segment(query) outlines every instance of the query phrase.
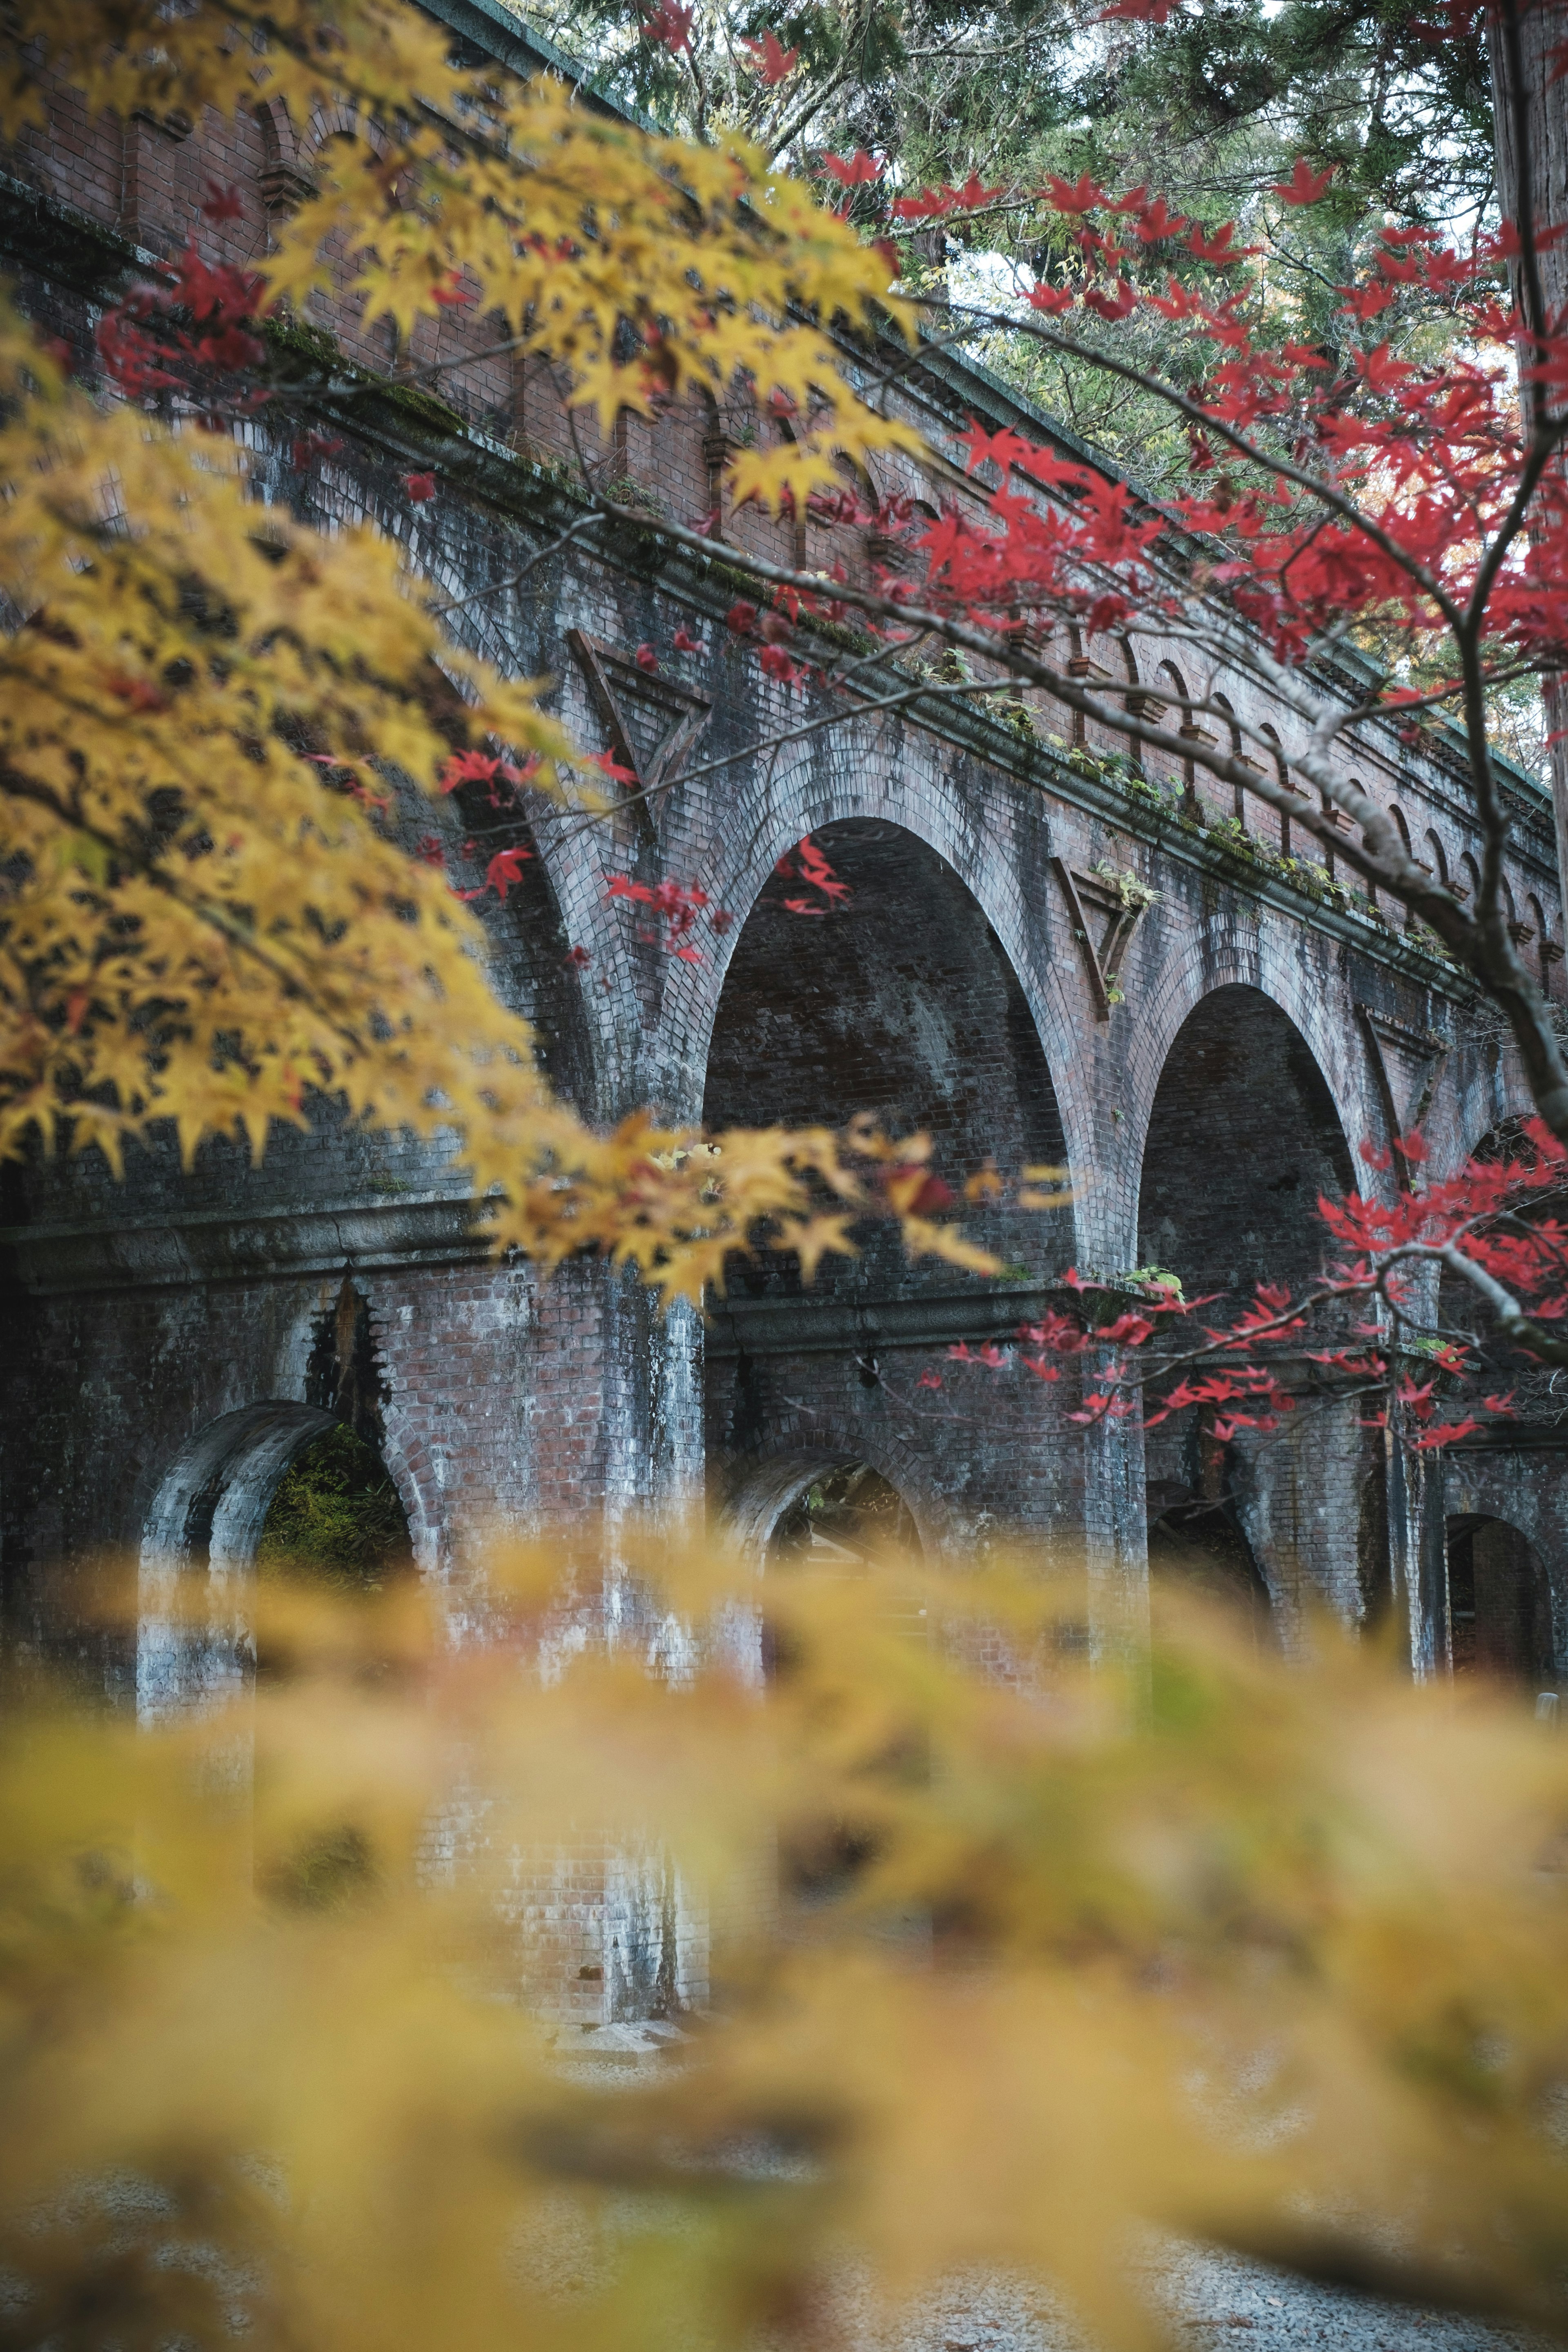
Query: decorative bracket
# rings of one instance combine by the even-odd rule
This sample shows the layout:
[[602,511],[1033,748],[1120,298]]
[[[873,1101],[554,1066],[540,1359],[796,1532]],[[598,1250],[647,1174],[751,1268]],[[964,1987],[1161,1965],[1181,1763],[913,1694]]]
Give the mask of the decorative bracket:
[[583,667],[594,702],[609,733],[614,759],[635,776],[635,798],[630,814],[651,841],[657,841],[658,826],[654,797],[675,781],[686,757],[709,723],[712,707],[706,698],[658,673],[641,670],[631,655],[573,627],[566,632],[568,643]]
[[[1407,1135],[1426,1119],[1448,1048],[1448,1041],[1433,1033],[1408,1026],[1363,1003],[1356,1008],[1369,1037],[1373,1065],[1393,1136]],[[1414,1189],[1413,1170],[1395,1154],[1398,1180],[1406,1189]]]
[[1112,993],[1126,952],[1146,906],[1143,902],[1128,905],[1116,883],[1092,871],[1072,868],[1059,856],[1050,860],[1067,901],[1074,932],[1082,945],[1085,963],[1099,1017],[1108,1020],[1115,998]]

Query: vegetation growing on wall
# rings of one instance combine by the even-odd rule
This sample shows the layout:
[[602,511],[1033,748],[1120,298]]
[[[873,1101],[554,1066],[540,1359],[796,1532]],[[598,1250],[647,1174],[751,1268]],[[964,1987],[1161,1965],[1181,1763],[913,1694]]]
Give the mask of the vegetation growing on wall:
[[341,1423],[313,1442],[288,1468],[268,1509],[257,1556],[259,1573],[298,1571],[338,1588],[377,1591],[411,1559],[407,1522],[395,1487],[377,1453]]

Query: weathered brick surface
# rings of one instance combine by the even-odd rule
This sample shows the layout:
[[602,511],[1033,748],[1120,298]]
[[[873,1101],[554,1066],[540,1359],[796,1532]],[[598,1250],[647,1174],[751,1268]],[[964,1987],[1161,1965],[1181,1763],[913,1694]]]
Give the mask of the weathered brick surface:
[[[624,648],[652,642],[670,677],[710,706],[689,781],[595,829],[537,810],[531,830],[466,796],[408,812],[409,830],[440,830],[459,874],[465,841],[533,847],[522,887],[487,911],[498,987],[534,1020],[552,1078],[598,1118],[647,1101],[677,1118],[839,1121],[858,1108],[932,1135],[939,1165],[956,1180],[982,1160],[1066,1162],[1076,1192],[1070,1209],[989,1229],[1025,1288],[1068,1263],[1110,1272],[1160,1259],[1205,1291],[1310,1272],[1318,1249],[1310,1205],[1394,1116],[1367,1014],[1445,1042],[1426,1126],[1445,1168],[1524,1100],[1510,1053],[1480,1029],[1451,980],[1385,910],[1337,908],[1179,812],[1183,786],[1262,850],[1325,862],[1249,794],[1240,804],[1157,760],[1131,782],[1070,764],[1070,751],[1128,747],[1031,693],[1039,741],[933,705],[773,743],[816,706],[760,673],[721,622],[736,581],[616,536],[545,558],[519,587],[475,595],[521,569],[574,511],[557,477],[570,437],[548,373],[498,358],[440,380],[489,471],[414,509],[399,478],[441,451],[405,404],[304,476],[254,426],[258,491],[334,528],[367,518],[461,606],[458,635],[510,671],[552,677],[563,714],[594,749],[608,737],[569,631]],[[10,1623],[28,1640],[80,1642],[59,1561],[93,1545],[139,1546],[174,1464],[218,1417],[267,1399],[305,1402],[311,1334],[348,1275],[367,1301],[379,1357],[383,1445],[427,1570],[446,1571],[485,1524],[573,1519],[762,1491],[779,1460],[868,1460],[904,1493],[929,1547],[1001,1523],[1078,1535],[1136,1581],[1145,1495],[1224,1493],[1289,1640],[1315,1593],[1352,1619],[1376,1609],[1386,1569],[1376,1458],[1343,1416],[1304,1414],[1287,1441],[1205,1464],[1176,1432],[1082,1436],[1040,1392],[1002,1412],[976,1390],[917,1390],[964,1314],[957,1278],[870,1249],[803,1300],[787,1261],[737,1278],[707,1349],[689,1318],[662,1324],[622,1281],[579,1265],[542,1288],[530,1270],[494,1265],[463,1223],[461,1172],[410,1142],[346,1134],[330,1119],[276,1139],[260,1166],[213,1146],[188,1178],[155,1150],[118,1187],[89,1160],[5,1173],[4,1562]],[[95,124],[62,92],[51,125],[8,159],[16,176],[144,248],[167,253],[197,226],[205,251],[244,261],[346,121]],[[1477,849],[1450,746],[1412,753],[1391,729],[1363,742],[1354,772],[1445,874],[1473,875]],[[1543,1449],[1456,1467],[1456,1511],[1490,1511],[1526,1531],[1551,1582],[1561,1653],[1568,1581],[1561,1456]],[[715,413],[701,405],[621,425],[607,457],[654,509],[689,519],[711,506]],[[948,456],[926,478],[902,459],[875,487],[939,502],[965,497],[957,436],[968,413],[1017,419],[996,390],[938,361],[903,375],[896,395]],[[1054,862],[1131,874],[1159,895],[1134,931],[1110,1018],[1101,1017]],[[605,887],[626,870],[697,884],[735,919],[692,966],[661,956]],[[401,352],[337,293],[316,308],[356,364],[426,368],[493,339],[494,321],[462,315],[423,325]],[[1564,932],[1545,803],[1523,782],[1510,889],[1539,947]],[[872,558],[859,533],[746,514],[723,519],[731,541],[868,578]],[[782,912],[774,865],[809,830],[854,887],[846,909],[818,919]],[[96,300],[80,268],[41,279],[17,231],[23,301],[86,355]],[[1144,649],[1138,681],[1169,700],[1226,683]],[[247,217],[216,229],[196,220],[207,177],[237,184]],[[519,1902],[545,1934],[572,1906],[553,1879]],[[1124,646],[1075,646],[1129,677]],[[678,624],[702,640],[699,654],[673,653]],[[1268,718],[1233,680],[1238,715]]]

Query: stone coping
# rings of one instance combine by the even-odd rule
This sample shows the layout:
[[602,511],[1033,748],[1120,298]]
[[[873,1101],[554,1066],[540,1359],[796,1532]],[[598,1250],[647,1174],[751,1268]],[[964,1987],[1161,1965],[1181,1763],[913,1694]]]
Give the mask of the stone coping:
[[481,1262],[492,1254],[479,1221],[483,1204],[466,1195],[428,1194],[350,1199],[304,1206],[195,1212],[142,1223],[83,1223],[0,1228],[0,1291],[36,1297],[193,1286],[340,1274],[346,1265],[366,1273]]

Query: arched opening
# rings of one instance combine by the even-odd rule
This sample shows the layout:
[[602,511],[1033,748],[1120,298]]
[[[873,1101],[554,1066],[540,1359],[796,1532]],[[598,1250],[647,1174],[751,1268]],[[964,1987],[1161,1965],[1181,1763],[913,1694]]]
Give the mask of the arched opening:
[[[1319,1193],[1341,1193],[1352,1182],[1352,1162],[1331,1097],[1303,1037],[1289,1018],[1258,989],[1231,983],[1206,996],[1179,1029],[1160,1077],[1145,1142],[1140,1197],[1138,1264],[1179,1275],[1188,1297],[1221,1294],[1210,1320],[1225,1320],[1260,1281],[1286,1286],[1298,1297],[1320,1270],[1326,1236],[1315,1212]],[[1321,1546],[1314,1520],[1331,1491],[1354,1527],[1357,1435],[1352,1427],[1328,1431],[1312,1412],[1285,1415],[1279,1432],[1215,1435],[1212,1416],[1173,1416],[1147,1433],[1147,1500],[1152,1570],[1191,1583],[1242,1610],[1258,1630],[1268,1622],[1269,1596],[1293,1591]],[[1322,1452],[1321,1493],[1310,1493],[1301,1475],[1305,1454]],[[1293,1368],[1280,1364],[1281,1381],[1293,1386]]]
[[[1363,893],[1369,909],[1375,915],[1379,910],[1379,904],[1375,887],[1371,881],[1358,875],[1352,867],[1348,877],[1348,886],[1353,891],[1359,889]],[[1346,781],[1350,789],[1365,794],[1367,788],[1358,776],[1350,776]],[[1347,829],[1351,822],[1346,819]]]
[[836,1545],[861,1559],[889,1547],[919,1553],[922,1547],[915,1517],[894,1484],[854,1452],[798,1448],[774,1454],[752,1465],[728,1500],[723,1516],[729,1532],[744,1549],[766,1563],[802,1556],[803,1551]]
[[[1258,730],[1273,766],[1275,780],[1281,793],[1290,793],[1293,790],[1287,761],[1279,736],[1272,724],[1264,721]],[[1265,817],[1260,811],[1260,828],[1265,838],[1272,841],[1280,856],[1289,858],[1293,855],[1290,818],[1284,810],[1270,810]],[[1310,835],[1303,835],[1300,847],[1303,852],[1310,844]]]
[[1249,1630],[1256,1645],[1273,1642],[1270,1595],[1245,1529],[1235,1495],[1235,1468],[1226,1447],[1194,1431],[1180,1466],[1187,1475],[1150,1479],[1148,1496],[1148,1550],[1150,1575],[1155,1590],[1181,1591],[1222,1609]]
[[1533,941],[1536,975],[1544,992],[1550,993],[1550,961],[1545,951],[1549,943],[1549,932],[1542,903],[1537,895],[1527,895],[1525,905],[1525,918]]
[[[1088,687],[1109,711],[1139,708],[1142,700],[1135,656],[1129,639],[1092,630],[1069,665],[1069,672]],[[1091,750],[1128,762],[1136,769],[1142,767],[1142,746],[1122,726],[1094,719],[1085,720],[1084,740]]]
[[862,1565],[889,1550],[918,1553],[920,1547],[914,1518],[895,1486],[864,1461],[836,1464],[803,1486],[780,1514],[768,1538],[764,1557],[770,1566],[803,1559],[816,1566]]
[[332,1414],[320,1406],[272,1399],[221,1416],[186,1442],[158,1489],[143,1533],[142,1566],[181,1570],[205,1570],[218,1576],[252,1568],[275,1492],[295,1458],[336,1424]]
[[1446,1529],[1451,1661],[1455,1673],[1485,1675],[1505,1682],[1534,1687],[1553,1675],[1554,1659],[1549,1589],[1542,1564],[1522,1531],[1506,1521],[1479,1513],[1449,1517]]
[[268,1574],[289,1569],[322,1578],[339,1589],[374,1589],[413,1561],[406,1515],[378,1453],[321,1406],[272,1399],[224,1415],[187,1441],[158,1489],[145,1525],[140,1563],[136,1675],[138,1715],[147,1721],[237,1696],[248,1681],[256,1662],[250,1597],[262,1553]]
[[258,1575],[304,1578],[339,1591],[375,1591],[414,1564],[410,1531],[401,1498],[379,1452],[342,1423],[333,1423],[289,1464],[275,1490],[258,1536],[256,1559]]
[[[1067,656],[1066,668],[1068,677],[1080,682],[1089,682],[1092,667],[1085,651],[1081,632],[1070,623],[1066,625]],[[1070,740],[1073,747],[1081,748],[1087,744],[1087,722],[1083,713],[1075,708],[1070,712]]]
[[[1479,1388],[1510,1392],[1517,1418],[1557,1423],[1568,1400],[1568,1370],[1535,1360],[1499,1332],[1496,1317],[1488,1297],[1445,1267],[1437,1288],[1436,1326],[1442,1336],[1477,1352]],[[1540,1164],[1537,1147],[1526,1131],[1532,1114],[1522,1112],[1505,1118],[1481,1137],[1468,1158],[1489,1169],[1511,1164],[1531,1172]],[[1499,1205],[1504,1230],[1544,1224],[1561,1224],[1568,1213],[1568,1181],[1520,1189]]]
[[408,1516],[382,1454],[384,1392],[367,1301],[346,1272],[335,1297],[314,1320],[304,1400],[261,1401],[219,1417],[187,1440],[158,1487],[145,1523],[141,1551],[137,1660],[138,1709],[152,1717],[232,1695],[244,1686],[255,1664],[250,1600],[258,1575],[301,1575],[342,1591],[374,1591],[414,1565]]
[[1139,1261],[1180,1274],[1188,1292],[1250,1292],[1258,1280],[1299,1284],[1318,1271],[1324,1237],[1315,1211],[1319,1193],[1347,1191],[1353,1181],[1352,1160],[1329,1089],[1300,1033],[1281,1009],[1258,989],[1235,983],[1215,990],[1187,1016],[1170,1049],[1158,1086],[1145,1140],[1139,1213]]
[[[731,1496],[723,1517],[729,1532],[767,1573],[804,1567],[849,1574],[889,1554],[920,1557],[922,1548],[915,1517],[896,1486],[872,1465],[851,1453],[798,1449],[777,1454],[753,1465]],[[759,1685],[772,1679],[781,1665],[777,1629],[769,1620],[764,1605],[732,1630],[734,1664],[745,1680]]]
[[[1233,704],[1225,694],[1216,692],[1213,698],[1218,724],[1225,730],[1225,746],[1233,761],[1249,765],[1240,729],[1237,721]],[[1248,810],[1244,788],[1237,784],[1233,787],[1231,814],[1235,823],[1243,832],[1247,831]]]
[[[1120,669],[1132,690],[1123,698],[1123,709],[1130,711],[1138,707],[1141,698],[1137,691],[1140,680],[1136,658],[1131,640],[1124,636],[1115,641]],[[1142,772],[1143,765],[1142,742],[1129,730],[1120,737],[1119,748],[1133,770]]]
[[[842,1125],[856,1114],[870,1114],[891,1136],[930,1135],[932,1171],[959,1202],[966,1180],[993,1160],[1002,1171],[1063,1164],[1066,1150],[1058,1103],[1028,1004],[1007,954],[973,895],[942,856],[901,827],[861,818],[824,826],[813,837],[848,894],[823,917],[805,918],[784,904],[799,888],[776,878],[764,890],[741,930],[724,983],[710,1045],[704,1107],[707,1126]],[[885,1299],[960,1286],[952,1269],[932,1261],[910,1265],[886,1221],[866,1221],[855,1233],[862,1255],[825,1259],[812,1293]],[[964,1229],[1011,1264],[1044,1275],[1070,1249],[1066,1213],[974,1206],[963,1212]],[[732,1276],[731,1291],[744,1297],[800,1293],[800,1266],[788,1254],[769,1254]]]
[[[1409,824],[1398,803],[1391,804],[1390,812],[1401,846],[1406,856],[1417,863]],[[1407,928],[1416,927],[1419,919],[1412,910],[1405,910],[1405,920]],[[1369,887],[1369,898],[1376,898]]]
[[[1162,661],[1155,677],[1160,696],[1165,702],[1164,724],[1174,732],[1190,740],[1194,730],[1189,694],[1184,678],[1173,661]],[[1194,768],[1190,754],[1179,760],[1168,754],[1155,754],[1160,761],[1163,780],[1190,801],[1194,790]]]
[[459,784],[449,799],[461,845],[449,862],[466,887],[480,887],[499,853],[521,851],[515,872],[503,873],[504,887],[486,888],[475,904],[489,936],[491,971],[500,993],[527,1018],[533,1029],[536,1058],[554,1091],[581,1108],[591,1108],[594,1099],[593,1058],[578,974],[556,897],[523,812],[507,788],[471,780]]

